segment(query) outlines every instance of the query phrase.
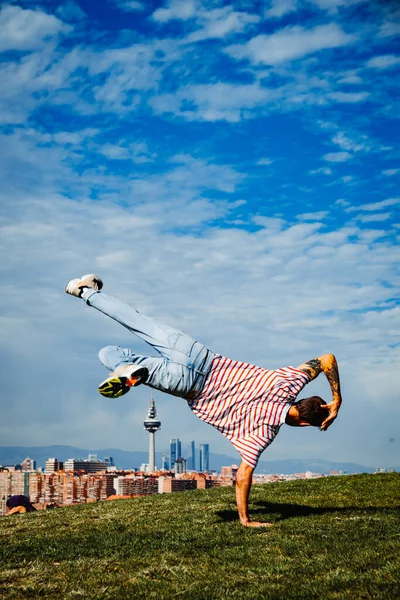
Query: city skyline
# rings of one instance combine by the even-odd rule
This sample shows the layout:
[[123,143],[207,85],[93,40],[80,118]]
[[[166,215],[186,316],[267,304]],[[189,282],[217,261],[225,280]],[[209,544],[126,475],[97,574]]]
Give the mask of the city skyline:
[[[173,469],[166,471],[160,471],[150,467],[154,467],[154,452],[149,464],[144,464],[138,469],[118,469],[111,456],[100,460],[95,453],[89,453],[87,458],[70,458],[63,462],[54,457],[46,460],[44,470],[41,466],[37,468],[34,460],[27,456],[20,464],[8,465],[0,465],[0,516],[5,514],[7,500],[12,496],[24,495],[38,508],[44,508],[99,501],[103,501],[117,497],[129,497],[160,493],[165,493],[225,485],[234,485],[233,471],[237,471],[237,466],[225,467],[225,474],[210,473],[208,463],[208,449],[200,446],[200,463],[204,465],[205,472],[186,471],[186,459],[180,457],[176,458]],[[152,427],[150,433],[155,434],[154,426],[158,427],[155,417],[154,401],[150,404],[149,413]],[[175,452],[179,452],[180,444],[177,438],[170,441],[175,447]],[[154,448],[154,442],[150,447],[150,453]]]
[[[105,460],[109,459],[121,469],[139,468],[142,463],[147,463],[148,457],[148,450],[133,450],[129,451],[116,448],[101,448],[84,449],[60,445],[50,446],[26,447],[20,446],[0,447],[0,466],[20,464],[28,457],[36,461],[37,465],[44,468],[48,457],[58,457],[59,462],[64,462],[74,456],[80,458],[93,454],[101,457]],[[400,466],[394,455],[391,462],[381,464],[377,467],[366,463],[357,463],[339,460],[334,457],[330,460],[319,457],[294,457],[290,459],[274,460],[264,454],[259,462],[259,466],[256,472],[266,473],[271,471],[271,469],[283,472],[293,472],[305,470],[315,470],[325,472],[335,469],[344,470],[351,473],[366,472],[372,472],[377,468],[393,469],[400,472]],[[238,458],[235,453],[219,454],[214,451],[210,453],[211,469],[219,470],[223,465],[238,462]],[[164,468],[163,463],[166,458],[165,469],[169,468],[169,455],[161,450],[157,451],[157,459],[159,467]]]
[[[50,457],[45,461],[45,465],[36,465],[37,461],[27,456],[21,463],[16,465],[0,464],[0,467],[7,468],[11,466],[15,466],[20,467],[22,471],[43,471],[48,474],[59,470],[70,471],[85,471],[89,473],[101,471],[105,469],[118,469],[118,465],[115,464],[113,457],[109,456],[98,458],[98,454],[89,452],[86,458],[79,456],[70,457],[62,461],[55,457]],[[186,455],[182,451],[182,444],[179,438],[171,438],[169,444],[169,459],[166,466],[161,466],[161,470],[169,470],[173,471],[178,460],[183,460],[185,463],[184,471],[196,471],[194,464],[199,464],[198,472],[205,472],[210,471],[210,459],[209,444],[204,444],[200,443],[198,446],[198,459],[196,462],[196,441],[192,440],[187,448],[191,454]],[[145,422],[145,429],[153,436],[162,423],[158,420],[154,401],[152,398],[148,412],[148,416]],[[143,471],[151,473],[159,470],[155,464],[155,444],[150,436],[149,453],[149,459],[148,463],[143,463]],[[174,460],[171,460],[171,456],[174,456]],[[164,452],[163,457],[167,455]]]
[[[266,461],[316,457],[377,467],[398,463],[400,416],[397,376],[400,363],[398,332],[399,192],[397,85],[400,63],[398,3],[363,0],[187,0],[109,1],[71,0],[7,0],[0,5],[0,98],[1,322],[0,357],[2,365],[0,438],[5,446],[62,444],[90,448],[148,448],[149,434],[142,428],[151,390],[142,384],[114,402],[99,395],[97,389],[108,373],[97,359],[99,349],[112,344],[146,355],[152,351],[121,326],[63,293],[69,279],[95,272],[104,280],[104,290],[140,311],[187,333],[221,355],[270,369],[297,365],[331,351],[338,358],[344,402],[337,420],[326,433],[313,428],[283,428],[260,459]],[[167,451],[169,440],[178,435],[185,449],[192,439],[209,444],[215,453],[237,456],[228,440],[189,411],[186,400],[156,393],[157,413],[163,426],[156,443]],[[305,388],[303,395],[319,395],[329,402],[330,389],[322,375]]]
[[[171,438],[169,441],[169,447],[168,456],[165,450],[162,450],[158,453],[168,458],[168,465],[170,464],[171,448],[176,458],[184,458],[188,463],[188,469],[196,470],[196,464],[201,465],[204,460],[201,456],[203,446],[207,448],[206,456],[207,455],[206,461],[209,465],[209,444],[199,443],[196,444],[196,440],[192,440],[187,446],[187,452],[182,452],[182,441],[178,438]],[[110,466],[115,466],[113,456],[104,456],[102,460],[98,458],[98,453],[88,452],[87,459],[80,456],[69,457],[67,460],[61,461],[54,457],[50,457],[46,460],[45,471],[47,468],[47,463],[49,463],[49,472],[56,470],[59,463],[64,465],[70,461],[101,462],[108,464]],[[152,396],[148,410],[147,418],[144,423],[146,430],[153,434],[161,428],[161,423],[158,419],[154,400]],[[20,464],[23,470],[35,470],[36,466],[36,460],[27,456]],[[148,455],[155,456],[155,442],[150,440]],[[196,461],[196,450],[197,448],[198,457]],[[151,461],[147,462],[150,466]],[[155,431],[152,430],[156,427]]]
[[[224,486],[235,486],[238,464],[225,465],[221,469],[221,473],[210,473],[206,464],[208,456],[207,448],[202,445],[200,455],[205,472],[185,472],[185,459],[177,458],[175,472],[149,472],[145,469],[139,471],[114,469],[109,463],[99,461],[95,455],[90,455],[83,461],[72,459],[64,464],[50,458],[46,461],[46,471],[33,469],[33,461],[28,457],[19,465],[0,468],[0,517],[6,513],[6,501],[12,496],[22,495],[29,498],[36,508],[48,508],[131,497]],[[318,472],[307,471],[289,474],[255,474],[253,483],[265,483],[301,479],[310,479],[328,476]],[[347,473],[340,470],[330,470],[329,476],[343,475]],[[375,473],[384,473],[387,469],[377,469]],[[67,469],[68,462],[72,463]]]

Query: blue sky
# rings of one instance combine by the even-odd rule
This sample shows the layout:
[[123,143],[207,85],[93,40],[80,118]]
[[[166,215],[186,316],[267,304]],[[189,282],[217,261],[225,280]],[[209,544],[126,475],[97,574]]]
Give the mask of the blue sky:
[[[394,2],[369,2],[360,0],[180,1],[86,0],[59,2],[3,2],[0,6],[0,88],[1,328],[2,383],[0,437],[2,445],[46,445],[54,443],[139,450],[147,447],[147,433],[141,429],[150,396],[144,386],[114,403],[101,398],[95,389],[105,374],[97,358],[97,350],[111,342],[144,350],[126,331],[63,293],[67,280],[94,271],[104,279],[106,291],[137,307],[141,311],[181,328],[223,355],[272,368],[300,363],[326,352],[336,353],[342,374],[344,402],[339,419],[327,433],[285,427],[261,459],[316,456],[377,466],[400,464],[398,381],[399,363],[399,153],[398,98],[400,14]],[[163,426],[157,436],[158,450],[166,448],[169,437],[209,444],[212,452],[236,454],[226,439],[199,420],[176,398],[154,395]],[[329,387],[320,378],[306,389],[329,399]]]

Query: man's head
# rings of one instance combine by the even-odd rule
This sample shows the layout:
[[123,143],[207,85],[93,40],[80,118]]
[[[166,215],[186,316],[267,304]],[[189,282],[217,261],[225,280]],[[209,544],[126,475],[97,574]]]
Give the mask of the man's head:
[[314,396],[302,399],[291,406],[286,418],[286,424],[293,426],[311,426],[320,427],[329,414],[326,408],[327,404],[320,396]]

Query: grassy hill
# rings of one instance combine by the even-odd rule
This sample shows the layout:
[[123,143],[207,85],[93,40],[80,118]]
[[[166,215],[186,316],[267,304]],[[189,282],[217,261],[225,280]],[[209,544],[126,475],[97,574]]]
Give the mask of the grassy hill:
[[250,509],[252,519],[274,521],[274,527],[262,529],[242,528],[237,520],[233,488],[227,488],[162,495],[43,511],[31,514],[0,518],[0,594],[1,598],[110,599],[166,598],[215,599],[230,598],[250,599],[349,598],[394,599],[400,597],[400,474],[350,476],[253,486]]

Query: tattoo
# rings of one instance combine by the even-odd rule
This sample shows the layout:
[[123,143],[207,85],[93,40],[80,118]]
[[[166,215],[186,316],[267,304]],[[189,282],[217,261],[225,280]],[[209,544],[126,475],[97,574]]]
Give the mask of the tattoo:
[[309,360],[305,363],[302,369],[305,372],[312,377],[315,378],[319,375],[322,370],[322,366],[320,360],[317,358]]
[[340,397],[341,393],[340,388],[340,383],[338,369],[337,365],[336,360],[332,360],[330,364],[326,367],[324,371],[332,390],[333,395],[336,396],[336,395]]

